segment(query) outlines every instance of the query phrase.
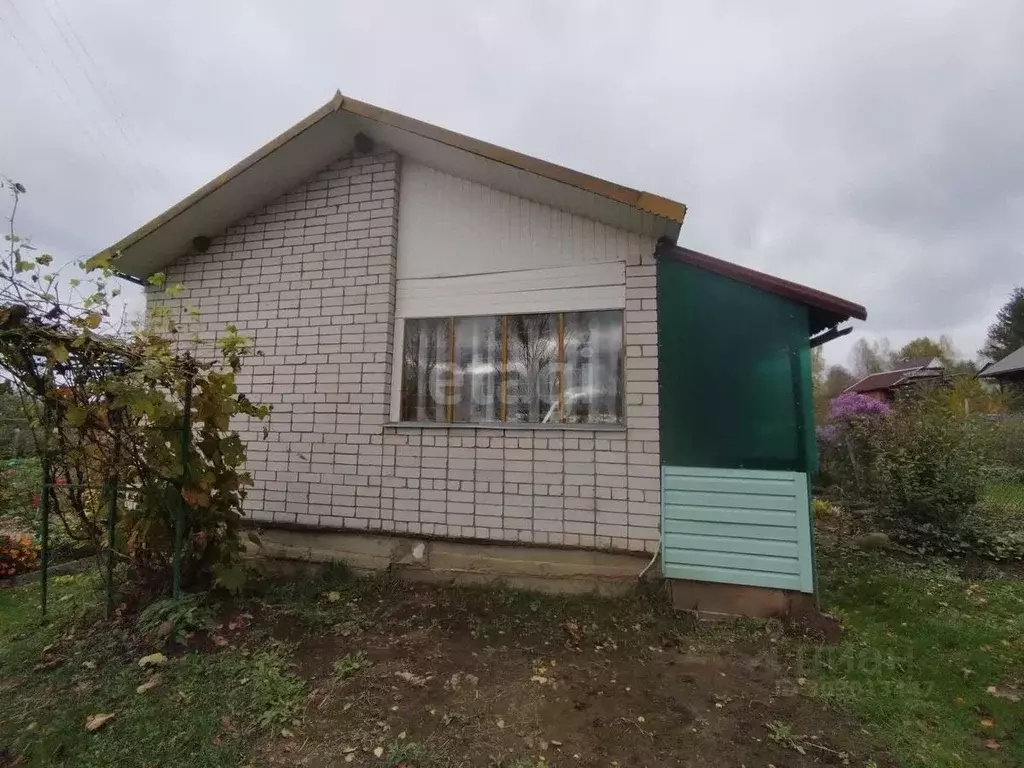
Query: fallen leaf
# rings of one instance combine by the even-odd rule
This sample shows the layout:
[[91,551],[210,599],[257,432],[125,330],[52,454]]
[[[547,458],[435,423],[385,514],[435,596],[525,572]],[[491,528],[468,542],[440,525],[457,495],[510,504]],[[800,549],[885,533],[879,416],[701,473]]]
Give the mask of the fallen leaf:
[[96,732],[103,728],[109,720],[113,718],[114,714],[97,714],[89,716],[86,721],[85,728],[88,732]]
[[422,677],[407,671],[400,671],[395,672],[395,676],[404,681],[412,685],[419,687],[423,687],[432,678],[428,677]]
[[346,755],[344,759],[346,763],[350,763],[354,761],[354,754],[350,754],[352,753]]
[[87,669],[94,670],[97,666],[96,662],[92,661],[83,662],[82,666]]
[[168,663],[168,658],[162,653],[155,653],[143,657],[138,661],[138,665],[143,668],[154,666],[162,666]]
[[290,730],[286,728],[282,728],[280,733],[283,738],[289,738],[289,739],[294,737],[294,733]]
[[994,727],[994,721],[990,719],[982,719],[979,724],[983,727],[989,728]]
[[378,745],[373,751],[374,756],[378,758],[382,757],[384,752],[384,751],[383,747],[379,746]]
[[331,591],[326,594],[328,602],[336,602],[340,600],[341,596],[339,592],[335,591]]
[[404,740],[407,736],[407,732],[403,731],[399,733],[397,737],[400,740]]
[[496,724],[499,729],[503,729],[505,727],[505,723],[503,719],[497,719]]
[[144,694],[158,685],[161,679],[161,675],[157,674],[153,674],[148,680],[137,687],[135,692],[138,694]]
[[985,747],[991,750],[996,750],[1001,748],[1000,742],[994,739],[990,739],[985,742]]

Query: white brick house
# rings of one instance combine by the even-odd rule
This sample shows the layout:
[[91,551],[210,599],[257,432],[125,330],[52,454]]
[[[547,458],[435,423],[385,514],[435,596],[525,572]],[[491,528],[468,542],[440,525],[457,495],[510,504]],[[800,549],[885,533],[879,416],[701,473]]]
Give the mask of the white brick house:
[[252,339],[261,356],[249,358],[241,384],[255,400],[272,405],[269,440],[248,431],[248,464],[256,484],[247,501],[249,516],[263,523],[320,530],[360,531],[421,537],[654,553],[662,530],[656,246],[676,241],[685,211],[684,205],[577,173],[340,96],[149,224],[110,248],[122,273],[142,278],[160,270],[184,290],[174,298],[148,289],[148,301],[164,303],[184,319],[188,307],[199,309],[193,328],[208,345],[228,323]]

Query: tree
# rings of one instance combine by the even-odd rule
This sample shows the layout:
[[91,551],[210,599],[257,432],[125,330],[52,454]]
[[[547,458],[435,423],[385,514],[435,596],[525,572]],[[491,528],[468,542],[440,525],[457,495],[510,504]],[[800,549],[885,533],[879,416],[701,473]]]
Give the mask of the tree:
[[1018,285],[1012,291],[1009,299],[997,313],[995,322],[989,327],[986,343],[979,352],[980,356],[995,362],[1000,360],[1024,345],[1024,287]]
[[811,349],[811,368],[812,388],[815,393],[825,384],[825,378],[826,364],[823,347],[819,346]]
[[897,362],[903,362],[920,358],[939,358],[947,366],[954,362],[957,357],[952,338],[945,334],[940,336],[937,341],[929,337],[925,336],[914,339],[902,347],[895,356]]
[[832,365],[825,370],[825,362],[823,357],[820,358],[820,368],[812,356],[813,396],[815,419],[818,424],[825,424],[831,401],[857,380],[843,365]]
[[872,342],[862,338],[855,343],[850,354],[851,365],[853,374],[860,378],[887,370],[891,367],[894,356],[891,345],[888,339],[884,338]]
[[829,398],[833,398],[839,395],[849,387],[856,381],[856,377],[847,369],[843,366],[838,364],[830,366],[826,374],[824,384],[822,389]]

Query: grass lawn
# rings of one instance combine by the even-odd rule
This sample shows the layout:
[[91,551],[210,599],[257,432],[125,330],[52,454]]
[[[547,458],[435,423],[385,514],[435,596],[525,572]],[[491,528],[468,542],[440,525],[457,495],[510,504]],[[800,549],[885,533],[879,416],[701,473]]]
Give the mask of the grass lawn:
[[[907,564],[883,555],[831,549],[819,554],[826,607],[838,615],[848,631],[840,644],[825,645],[817,626],[743,621],[699,625],[669,610],[660,595],[640,592],[628,598],[547,597],[504,589],[461,589],[407,584],[389,579],[352,579],[337,567],[298,577],[254,579],[251,595],[209,607],[209,627],[167,652],[167,664],[143,670],[138,661],[158,648],[133,616],[103,621],[100,592],[88,575],[55,579],[52,622],[39,626],[36,587],[0,590],[0,766],[372,766],[376,768],[536,768],[540,766],[910,766],[1014,766],[1024,764],[1024,704],[1010,700],[1024,690],[1024,582],[1009,577],[970,581],[948,566]],[[90,716],[113,715],[96,733],[85,730]]]
[[1024,641],[1024,578],[990,568],[986,578],[966,578],[956,566],[938,561],[903,561],[884,555],[837,549],[819,554],[826,608],[832,611],[848,629],[845,643],[808,657],[809,673],[816,673],[817,695],[860,716],[902,759],[901,764],[909,766],[941,766],[1024,765]]

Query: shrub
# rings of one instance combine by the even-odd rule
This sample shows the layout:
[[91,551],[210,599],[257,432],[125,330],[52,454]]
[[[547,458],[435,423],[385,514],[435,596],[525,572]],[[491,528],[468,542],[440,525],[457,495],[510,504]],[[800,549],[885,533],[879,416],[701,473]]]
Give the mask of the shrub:
[[40,549],[30,537],[15,537],[0,535],[0,579],[9,578],[23,572],[34,570],[39,564]]
[[928,396],[908,396],[899,402],[891,417],[878,424],[872,439],[875,447],[871,475],[874,497],[881,511],[896,525],[913,524],[927,526],[946,533],[954,532],[979,500],[982,488],[982,458],[974,428],[971,423],[957,420],[939,398]]
[[867,471],[872,460],[875,444],[873,438],[879,423],[885,420],[891,413],[890,405],[858,393],[847,393],[834,398],[830,404],[827,423],[817,429],[821,483],[848,497],[863,498],[868,492]]
[[0,462],[0,520],[5,519],[13,521],[21,527],[32,527],[37,521],[37,514],[34,503],[40,493],[42,482],[41,464],[35,459],[14,459]]
[[1013,468],[1024,472],[1024,417],[1012,416],[985,421],[979,429],[986,461],[989,465],[1003,467]]

